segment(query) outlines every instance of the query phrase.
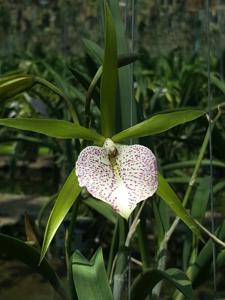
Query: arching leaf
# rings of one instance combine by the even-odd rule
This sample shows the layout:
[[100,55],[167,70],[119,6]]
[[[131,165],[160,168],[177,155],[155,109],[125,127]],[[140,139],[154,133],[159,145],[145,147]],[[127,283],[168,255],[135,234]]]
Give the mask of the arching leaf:
[[75,174],[75,170],[73,169],[70,174],[60,192],[57,199],[56,200],[48,221],[45,231],[43,244],[42,247],[40,261],[42,261],[43,257],[44,257],[53,238],[58,228],[68,212],[71,207],[78,196],[81,190],[77,181],[77,178]]
[[66,139],[75,138],[81,138],[94,141],[101,144],[105,141],[104,137],[92,130],[73,123],[61,120],[51,119],[46,119],[24,118],[9,118],[7,119],[0,119],[0,125],[3,125],[12,128],[40,133],[51,137],[58,138]]

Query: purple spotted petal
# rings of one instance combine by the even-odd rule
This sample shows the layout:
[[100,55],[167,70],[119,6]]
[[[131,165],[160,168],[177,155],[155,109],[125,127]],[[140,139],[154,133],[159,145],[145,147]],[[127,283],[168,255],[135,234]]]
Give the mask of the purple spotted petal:
[[86,187],[89,193],[95,197],[109,204],[122,216],[127,219],[135,207],[137,203],[148,198],[154,194],[157,188],[157,170],[155,157],[149,148],[139,145],[126,146],[124,145],[116,144],[117,153],[113,165],[111,160],[109,160],[105,147],[90,146],[84,149],[79,156],[76,165],[76,172],[80,186],[82,187]]

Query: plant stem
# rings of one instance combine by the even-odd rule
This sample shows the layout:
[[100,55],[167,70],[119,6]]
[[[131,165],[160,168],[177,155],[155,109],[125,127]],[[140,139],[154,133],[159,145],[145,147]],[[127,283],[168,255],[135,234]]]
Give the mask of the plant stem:
[[199,222],[197,222],[199,221],[195,219],[195,221],[202,230],[215,242],[220,245],[224,248],[225,248],[225,243],[220,239],[213,234]]
[[[188,187],[186,191],[183,200],[183,204],[184,208],[187,204],[194,184],[195,184],[200,167],[206,150],[209,142],[209,138],[212,131],[215,123],[219,118],[221,116],[222,112],[219,106],[218,107],[218,112],[216,116],[213,121],[209,119],[207,120],[213,124],[209,125],[202,144],[192,175],[189,181]],[[167,245],[180,220],[179,217],[176,217],[169,229],[165,234],[164,238],[160,244],[159,253],[163,251],[164,253],[167,249]],[[157,268],[165,269],[166,262],[165,260],[165,253],[162,258],[161,256],[160,263]],[[158,288],[156,286],[156,293],[159,297],[160,290],[161,288],[159,285]],[[180,300],[183,299],[181,294],[179,294],[176,298],[176,300]]]
[[112,270],[112,269],[114,257],[114,253],[115,254],[118,241],[117,236],[118,238],[118,229],[119,225],[119,221],[118,218],[114,228],[111,244],[110,250],[108,263],[107,268],[107,274],[109,278]]
[[[86,96],[85,109],[85,116],[86,120],[85,125],[87,128],[90,127],[90,106],[93,93],[94,90],[102,74],[103,66],[101,65],[98,69],[92,80],[87,92]],[[131,54],[127,56],[125,55],[120,55],[118,58],[118,63],[117,61],[118,67],[118,68],[122,67],[134,62],[138,57],[139,56],[135,54]]]
[[[183,203],[182,203],[184,207],[186,206],[188,201],[194,184],[195,184],[200,166],[202,161],[209,142],[209,137],[214,127],[215,122],[218,120],[221,115],[222,111],[221,113],[220,105],[218,108],[218,112],[214,120],[210,120],[208,121],[212,123],[211,129],[210,126],[209,126],[205,135],[203,143],[200,150],[196,164],[194,170],[190,179],[188,187],[186,191],[183,199]],[[167,243],[176,228],[176,227],[179,222],[179,218],[177,217],[176,217],[170,228],[165,235],[165,237],[162,243]]]
[[102,66],[100,66],[97,71],[90,85],[86,94],[85,111],[85,119],[86,117],[85,125],[87,128],[90,127],[90,106],[93,93],[94,90],[96,85],[100,78],[102,74]]
[[139,209],[132,223],[128,232],[127,237],[125,243],[125,247],[129,247],[131,240],[134,234],[139,223],[140,222],[139,217],[144,206],[147,200],[144,200],[141,204]]

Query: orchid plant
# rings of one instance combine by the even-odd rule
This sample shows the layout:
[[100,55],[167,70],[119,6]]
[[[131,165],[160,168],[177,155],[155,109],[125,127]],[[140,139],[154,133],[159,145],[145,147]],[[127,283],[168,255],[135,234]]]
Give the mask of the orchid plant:
[[[86,114],[89,121],[90,103],[98,81],[101,77],[100,94],[101,133],[89,128],[91,122],[87,122],[86,127],[79,124],[79,119],[73,104],[60,90],[45,80],[28,75],[12,77],[0,82],[1,97],[10,97],[27,89],[38,83],[45,85],[64,99],[69,111],[72,122],[63,120],[24,118],[1,119],[0,124],[12,128],[40,133],[57,139],[78,139],[83,148],[78,157],[75,168],[73,168],[57,197],[46,227],[40,257],[38,271],[47,276],[45,271],[50,267],[44,257],[57,230],[72,206],[75,207],[78,198],[82,197],[81,191],[84,187],[95,198],[109,204],[115,212],[127,220],[132,215],[131,219],[137,221],[140,213],[135,210],[138,203],[151,197],[156,193],[191,230],[199,237],[200,235],[198,226],[183,206],[176,194],[158,171],[156,157],[149,148],[138,144],[128,145],[122,143],[131,139],[158,134],[176,126],[197,119],[206,113],[202,110],[194,109],[187,109],[170,112],[163,112],[135,125],[115,133],[116,107],[116,96],[119,89],[122,115],[125,119],[127,112],[123,105],[124,101],[129,104],[132,99],[124,99],[124,89],[128,83],[124,83],[124,78],[129,78],[130,70],[129,64],[133,55],[128,55],[122,69],[118,72],[118,68],[122,67],[118,53],[118,37],[116,33],[116,29],[110,9],[106,0],[104,0],[104,15],[105,47],[103,61],[89,87],[86,99]],[[72,237],[71,232],[67,238],[67,266],[70,271],[72,265],[73,277],[77,298],[87,300],[112,299],[112,294],[104,266],[101,250],[97,251],[89,263],[80,253],[76,252],[72,256],[71,241]],[[68,298],[67,292],[63,289],[58,277],[51,275],[49,280],[63,298]],[[183,289],[181,283],[174,285],[187,296],[190,291]],[[84,282],[91,285],[92,290],[82,287],[82,280],[89,280]],[[117,7],[117,12],[119,11],[117,1],[111,1],[111,6]],[[35,257],[35,263],[38,254],[29,248],[30,253]],[[87,141],[91,141],[95,144],[85,147]],[[111,266],[109,274],[113,277],[113,267]],[[16,244],[16,240],[9,240],[9,244]],[[73,293],[72,291],[72,299],[76,299]],[[96,282],[98,275],[101,280]],[[26,244],[23,249],[28,249]],[[70,224],[74,224],[73,218]],[[135,232],[135,226],[131,228]],[[94,198],[92,203],[96,203]],[[127,49],[123,49],[125,53]]]

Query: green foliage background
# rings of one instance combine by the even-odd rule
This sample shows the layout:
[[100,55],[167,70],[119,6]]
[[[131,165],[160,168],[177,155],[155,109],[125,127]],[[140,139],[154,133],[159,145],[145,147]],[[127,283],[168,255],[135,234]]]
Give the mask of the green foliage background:
[[[1,91],[0,124],[19,129],[28,129],[48,136],[0,128],[1,154],[5,151],[11,160],[10,178],[14,176],[17,162],[23,160],[30,162],[46,152],[52,157],[56,170],[57,182],[54,187],[56,192],[70,174],[58,197],[49,192],[49,201],[39,214],[37,225],[39,239],[43,241],[43,234],[53,203],[57,199],[50,218],[42,252],[43,257],[59,225],[69,210],[67,222],[72,220],[66,230],[69,236],[76,222],[86,224],[84,218],[91,220],[94,229],[89,231],[95,241],[85,250],[88,257],[94,256],[89,261],[76,252],[72,263],[77,276],[85,276],[89,273],[83,269],[93,270],[92,285],[96,286],[95,263],[102,271],[104,267],[101,251],[93,252],[102,242],[108,265],[107,274],[111,274],[114,256],[118,255],[118,262],[115,267],[115,276],[124,276],[128,254],[123,248],[129,227],[107,207],[90,197],[86,199],[85,193],[78,197],[74,207],[70,209],[80,190],[71,171],[79,153],[89,142],[78,140],[60,140],[59,138],[77,138],[84,137],[102,144],[104,138],[78,125],[89,126],[100,132],[102,120],[99,107],[105,112],[105,125],[109,117],[107,88],[109,73],[112,85],[116,82],[116,73],[110,74],[110,69],[116,70],[115,48],[109,47],[107,51],[113,55],[113,64],[109,60],[103,64],[104,90],[96,81],[88,123],[85,108],[87,100],[86,92],[97,69],[102,64],[103,50],[103,33],[99,1],[64,1],[41,1],[0,1],[0,76]],[[134,50],[140,54],[134,65],[134,89],[135,123],[142,122],[142,129],[138,126],[114,135],[115,141],[121,141],[125,138],[140,138],[139,142],[152,149],[158,159],[159,168],[168,183],[160,177],[161,188],[157,193],[174,211],[174,200],[178,203],[174,212],[183,215],[180,198],[195,218],[208,224],[209,202],[209,153],[208,149],[209,135],[207,118],[202,118],[163,133],[173,124],[180,124],[192,120],[196,108],[208,110],[207,59],[211,68],[211,91],[213,96],[212,111],[215,118],[219,104],[224,105],[225,86],[224,80],[223,10],[212,3],[210,10],[211,23],[209,28],[211,51],[207,58],[206,6],[202,1],[136,1],[134,40]],[[144,297],[153,291],[159,297],[161,286],[153,287],[163,278],[183,292],[187,274],[195,288],[208,281],[212,295],[212,244],[210,240],[205,244],[196,237],[192,236],[186,227],[179,226],[171,243],[166,240],[174,216],[162,200],[157,198],[147,203],[143,212],[143,217],[131,248],[143,264],[133,268],[134,272],[139,272],[132,288],[134,294],[142,292]],[[217,235],[224,240],[224,223],[219,222],[224,215],[225,125],[222,108],[213,128],[213,153],[215,206],[218,216]],[[116,121],[115,132],[129,127],[131,91],[131,75],[129,67],[119,70],[120,89],[117,94],[117,100],[123,98],[127,102],[125,107],[119,107],[117,101],[117,111],[121,110]],[[50,282],[64,296],[64,290],[58,288],[58,278],[44,259],[41,267],[33,266],[37,261],[37,253],[23,242],[1,235],[0,240],[7,241],[5,248],[8,252],[12,244],[34,255],[34,260],[26,263],[48,278],[50,273]],[[120,1],[120,7],[128,38],[128,49],[132,48],[132,12],[130,4],[125,12],[124,1]],[[224,269],[224,251],[218,246],[216,254],[217,263],[222,273]],[[69,267],[73,241],[65,239],[66,266]],[[24,72],[30,76],[22,77],[22,83],[13,82],[13,88],[6,87],[14,75],[24,76]],[[127,51],[122,39],[117,39],[119,54]],[[103,127],[103,133],[111,136],[115,126]],[[177,269],[166,269],[168,263],[185,270],[186,275]],[[182,215],[185,222],[192,228],[190,216]],[[154,284],[145,289],[146,283],[150,278]],[[174,293],[174,299],[183,299],[180,293]],[[187,295],[191,295],[192,291],[188,280]],[[79,293],[85,295],[85,290],[75,287]],[[156,133],[161,135],[149,136],[149,130]],[[186,113],[185,106],[194,108]],[[121,31],[121,24],[117,23],[117,30]],[[69,193],[68,202],[62,201]],[[112,102],[116,90],[112,89]],[[103,223],[108,231],[101,230]],[[14,119],[22,116],[22,122]],[[174,189],[176,194],[170,189],[168,182]],[[104,102],[103,106],[99,105],[99,99]],[[103,271],[103,282],[107,280]],[[51,120],[40,121],[43,117]],[[153,116],[163,111],[163,115]],[[194,187],[189,183],[194,179]],[[120,90],[126,85],[126,91]],[[21,260],[21,251],[17,257]],[[83,41],[83,37],[91,40]],[[111,45],[115,43],[112,37]]]

